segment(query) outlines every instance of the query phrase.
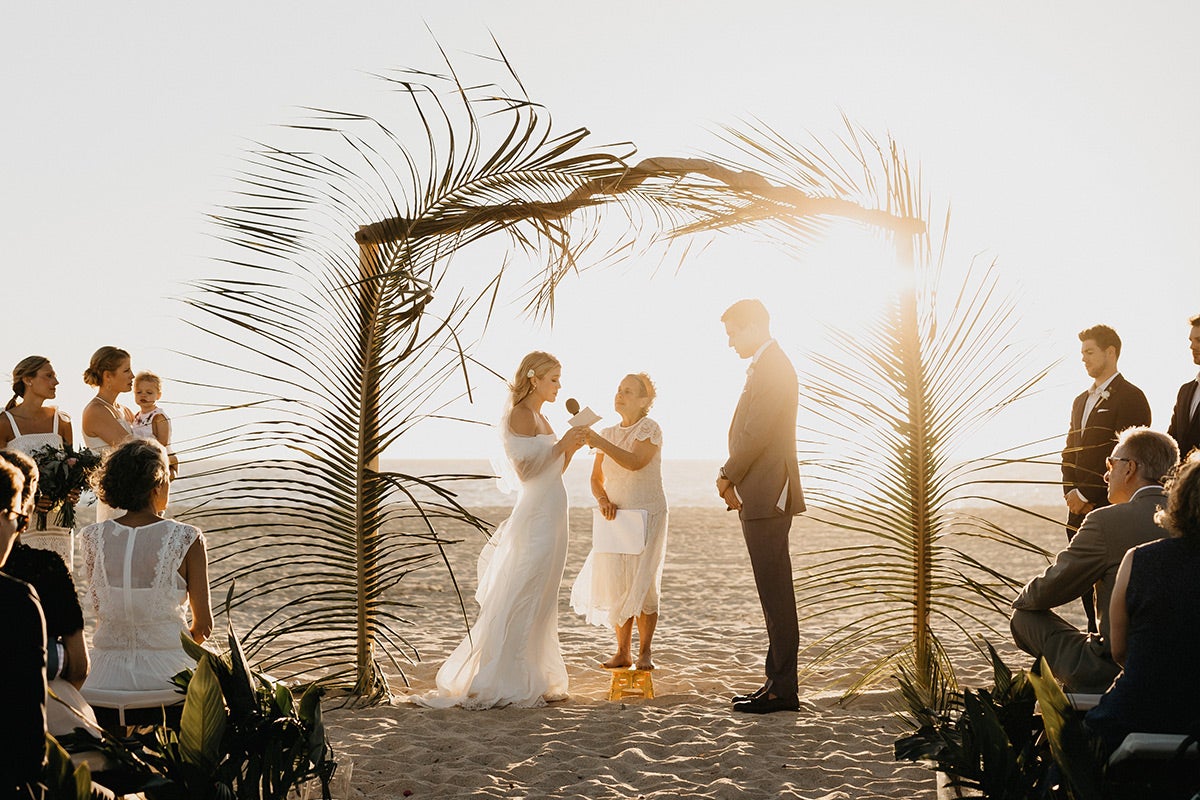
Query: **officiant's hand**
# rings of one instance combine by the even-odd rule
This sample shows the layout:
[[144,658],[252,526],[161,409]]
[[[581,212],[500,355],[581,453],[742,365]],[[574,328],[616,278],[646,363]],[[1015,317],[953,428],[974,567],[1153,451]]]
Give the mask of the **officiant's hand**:
[[607,520],[613,520],[618,509],[617,505],[610,500],[607,496],[602,496],[597,498],[598,507],[603,517]]

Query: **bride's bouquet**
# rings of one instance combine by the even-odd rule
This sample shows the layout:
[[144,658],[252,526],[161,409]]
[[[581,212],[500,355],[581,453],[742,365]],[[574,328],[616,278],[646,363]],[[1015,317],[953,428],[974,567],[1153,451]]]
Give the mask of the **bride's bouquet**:
[[47,530],[48,512],[57,511],[56,525],[67,528],[74,528],[76,511],[72,496],[88,486],[90,476],[100,463],[100,455],[85,447],[75,451],[68,443],[60,447],[49,445],[30,452],[39,470],[39,499],[44,498],[50,500],[50,507],[46,510],[37,510],[35,530]]

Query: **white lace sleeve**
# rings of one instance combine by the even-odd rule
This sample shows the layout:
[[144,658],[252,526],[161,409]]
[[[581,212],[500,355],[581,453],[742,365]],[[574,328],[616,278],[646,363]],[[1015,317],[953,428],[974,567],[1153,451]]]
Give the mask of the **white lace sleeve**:
[[633,437],[635,441],[648,440],[654,445],[661,448],[663,440],[661,429],[657,422],[648,417],[644,417],[638,424]]
[[154,583],[155,587],[166,587],[174,585],[178,588],[186,588],[178,571],[189,548],[198,539],[203,542],[203,535],[197,527],[173,521],[169,531],[164,539],[160,556],[157,563],[157,572]]

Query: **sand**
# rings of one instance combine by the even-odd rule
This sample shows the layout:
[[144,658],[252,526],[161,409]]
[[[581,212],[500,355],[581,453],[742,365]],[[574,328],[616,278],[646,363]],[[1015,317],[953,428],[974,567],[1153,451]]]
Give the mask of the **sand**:
[[[707,798],[934,798],[934,775],[923,766],[892,761],[892,743],[907,728],[895,715],[896,695],[886,684],[847,704],[838,702],[846,665],[825,669],[801,687],[801,711],[756,717],[731,713],[728,697],[760,685],[766,637],[737,518],[716,509],[673,509],[660,617],[655,644],[655,699],[606,700],[610,674],[595,665],[609,654],[612,632],[587,625],[568,608],[569,589],[589,546],[587,510],[572,510],[572,541],[561,596],[560,637],[570,675],[571,699],[541,709],[425,710],[403,702],[402,694],[430,690],[439,663],[464,635],[446,575],[427,569],[405,580],[407,595],[424,606],[414,613],[416,643],[424,643],[423,662],[407,670],[410,687],[394,681],[398,703],[366,709],[326,707],[329,735],[341,763],[350,765],[348,797]],[[794,555],[842,543],[843,536],[804,517],[792,530]],[[450,552],[473,618],[474,561],[481,540],[469,537]],[[991,670],[960,640],[951,642],[960,676],[969,685],[987,685]],[[1016,556],[992,546],[982,554],[1016,575],[1031,576],[1045,565],[1038,556]],[[1005,518],[1045,548],[1058,548],[1062,528],[1013,515]],[[1010,666],[1024,666],[1028,659],[1005,642],[997,642]],[[801,622],[802,646],[817,635],[816,626]],[[488,520],[503,518],[503,509],[481,511]],[[840,620],[822,621],[823,630]]]

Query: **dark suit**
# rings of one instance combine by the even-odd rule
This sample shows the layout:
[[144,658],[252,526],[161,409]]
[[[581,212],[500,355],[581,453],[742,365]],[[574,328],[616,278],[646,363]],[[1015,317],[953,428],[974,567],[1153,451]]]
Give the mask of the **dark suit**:
[[[1087,515],[1075,536],[1042,575],[1029,582],[1014,601],[1011,628],[1016,645],[1033,656],[1045,656],[1054,675],[1072,690],[1103,692],[1120,671],[1109,650],[1109,606],[1118,567],[1128,549],[1169,535],[1153,521],[1155,513],[1165,503],[1166,495],[1162,487],[1153,486],[1140,489],[1129,502],[1097,509]],[[1099,624],[1099,633],[1083,633],[1050,610],[1078,598],[1083,591],[1095,587],[1095,609]]]
[[1178,443],[1181,458],[1186,459],[1188,454],[1193,448],[1200,447],[1200,407],[1194,417],[1190,414],[1195,391],[1200,391],[1196,379],[1183,384],[1180,388],[1174,408],[1168,432]]
[[16,788],[40,778],[44,756],[46,724],[45,719],[46,688],[45,673],[45,625],[35,591],[28,584],[0,573],[0,606],[5,618],[5,652],[0,658],[0,685],[5,688],[3,746],[0,746],[0,797],[17,797]]
[[797,695],[798,626],[788,539],[792,517],[805,509],[799,474],[795,442],[798,399],[797,378],[793,366],[778,344],[772,340],[751,367],[729,429],[729,457],[721,471],[734,485],[743,506],[739,513],[769,638],[769,646],[765,667],[768,689],[777,696],[788,698]]

